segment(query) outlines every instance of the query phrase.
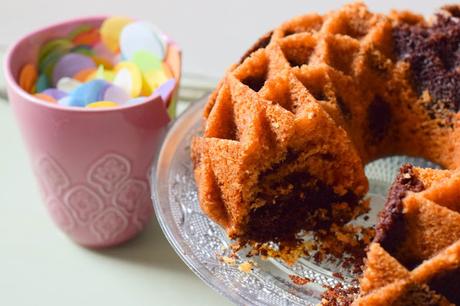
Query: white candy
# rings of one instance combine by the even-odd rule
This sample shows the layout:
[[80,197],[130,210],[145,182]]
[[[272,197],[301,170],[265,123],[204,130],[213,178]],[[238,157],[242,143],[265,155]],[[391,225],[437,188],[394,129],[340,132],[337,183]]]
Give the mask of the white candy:
[[114,85],[118,86],[128,93],[131,93],[132,89],[132,80],[131,75],[128,69],[124,68],[118,72],[114,78],[113,83]]
[[165,55],[165,42],[163,38],[158,35],[154,26],[149,24],[145,22],[139,21],[130,24],[124,27],[120,35],[120,48],[124,58],[129,59],[134,55],[137,51],[142,50],[149,52],[157,56],[161,59],[163,59]]
[[64,92],[69,93],[82,84],[81,82],[72,78],[66,77],[62,77],[57,83],[56,88]]

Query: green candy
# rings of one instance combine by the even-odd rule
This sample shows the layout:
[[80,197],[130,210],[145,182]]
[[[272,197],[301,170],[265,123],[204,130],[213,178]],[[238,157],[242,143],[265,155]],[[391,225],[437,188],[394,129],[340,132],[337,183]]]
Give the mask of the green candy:
[[71,53],[76,53],[84,55],[90,57],[94,55],[94,53],[92,49],[90,47],[82,45],[79,45],[71,49],[70,50]]
[[49,88],[49,78],[44,74],[40,74],[36,82],[36,92],[39,93]]
[[61,57],[70,52],[73,47],[73,45],[69,40],[65,39],[55,39],[48,42],[40,49],[38,59],[38,68],[39,72],[45,74],[50,80],[55,66]]
[[168,114],[171,119],[174,119],[176,117],[177,105],[177,97],[175,96],[173,96],[169,106],[167,110]]
[[135,53],[131,59],[131,61],[137,65],[142,72],[146,72],[163,69],[162,68],[162,62],[160,58],[152,53],[147,51],[140,50]]
[[68,38],[71,40],[72,40],[77,36],[82,33],[87,32],[93,29],[93,27],[89,25],[80,25],[74,29],[68,34]]
[[39,62],[39,72],[44,74],[49,78],[51,78],[54,68],[57,63],[61,57],[65,55],[66,53],[59,50],[54,50],[45,56],[41,62]]
[[62,50],[62,51],[66,50],[70,50],[73,46],[72,42],[67,39],[63,39],[59,38],[61,39],[54,39],[49,41],[42,46],[39,51],[38,57],[38,61],[39,63],[43,61],[46,56],[47,56],[54,51],[58,50]]

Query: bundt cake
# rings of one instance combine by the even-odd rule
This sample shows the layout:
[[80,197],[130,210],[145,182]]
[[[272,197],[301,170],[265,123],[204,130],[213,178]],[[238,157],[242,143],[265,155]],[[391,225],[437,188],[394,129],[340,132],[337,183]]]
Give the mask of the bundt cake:
[[360,296],[353,304],[358,305],[460,305],[460,171],[437,170],[416,168],[405,164],[390,190],[388,199],[379,219],[374,240],[369,247],[364,272],[360,282]]
[[439,171],[405,166],[391,190],[386,208],[382,213],[374,242],[370,245],[366,268],[361,283],[361,297],[354,302],[360,305],[388,305],[391,296],[394,305],[408,305],[407,297],[417,305],[458,303],[458,296],[438,284],[448,278],[457,279],[460,230],[456,207],[460,203],[459,192],[449,187],[454,184],[460,164],[460,7],[446,6],[429,20],[409,12],[393,12],[387,15],[371,13],[363,3],[354,3],[324,15],[311,14],[292,19],[262,37],[226,74],[210,97],[204,112],[205,122],[202,135],[192,141],[192,155],[200,204],[205,213],[224,228],[230,237],[244,243],[293,242],[300,231],[327,228],[334,224],[345,224],[356,216],[359,206],[368,190],[368,183],[364,173],[364,165],[375,159],[396,154],[423,157],[451,170]]
[[368,190],[368,184],[363,168],[366,163],[385,156],[400,154],[426,158],[448,169],[460,167],[460,132],[458,111],[460,107],[460,8],[456,6],[444,7],[428,21],[421,16],[408,12],[393,12],[387,15],[371,13],[363,3],[353,3],[324,15],[310,14],[292,19],[262,37],[226,74],[210,97],[204,112],[205,121],[203,134],[192,141],[192,157],[201,208],[208,216],[225,228],[230,237],[244,242],[291,241],[298,232],[345,223],[354,217],[356,208]]

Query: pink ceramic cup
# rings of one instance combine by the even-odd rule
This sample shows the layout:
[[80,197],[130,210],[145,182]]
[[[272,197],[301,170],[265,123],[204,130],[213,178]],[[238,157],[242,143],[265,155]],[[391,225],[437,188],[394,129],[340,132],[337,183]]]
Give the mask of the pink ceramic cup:
[[[44,42],[53,38],[66,36],[70,30],[81,24],[99,26],[105,17],[94,17],[68,21],[47,27],[25,36],[12,46],[5,59],[5,74],[10,102],[22,134],[49,213],[57,225],[79,244],[90,247],[106,247],[122,243],[138,234],[151,219],[153,212],[150,196],[149,171],[161,137],[169,121],[166,107],[177,92],[177,86],[167,96],[167,102],[158,96],[154,96],[139,104],[108,109],[68,108],[42,101],[27,93],[18,86],[18,73],[25,63],[35,63],[39,47]],[[173,42],[169,41],[167,61],[171,61],[172,68],[177,85],[180,77],[180,51]]]

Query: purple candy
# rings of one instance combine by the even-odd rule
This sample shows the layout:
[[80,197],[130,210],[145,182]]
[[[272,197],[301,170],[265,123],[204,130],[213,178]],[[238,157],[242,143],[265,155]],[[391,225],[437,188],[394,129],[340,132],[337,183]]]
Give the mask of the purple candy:
[[[99,90],[98,95],[98,101],[109,101],[111,100],[106,100],[104,99],[105,95],[105,93],[112,85],[110,83],[106,82]],[[115,102],[117,101],[112,101]],[[103,81],[105,81],[104,79]]]
[[119,103],[123,103],[128,100],[130,99],[130,97],[126,91],[122,88],[119,86],[112,84],[106,89],[102,100],[107,101],[111,101]]
[[152,95],[160,95],[163,101],[166,103],[170,97],[173,90],[174,90],[176,83],[175,79],[169,79],[156,89]]
[[77,73],[85,69],[92,68],[96,67],[96,65],[92,59],[84,55],[76,53],[70,53],[65,55],[59,60],[54,68],[53,73],[53,84],[56,85],[59,80],[64,77],[73,77]]
[[67,93],[61,90],[53,88],[51,88],[44,90],[42,93],[52,97],[57,100],[59,100],[64,97],[67,96]]

